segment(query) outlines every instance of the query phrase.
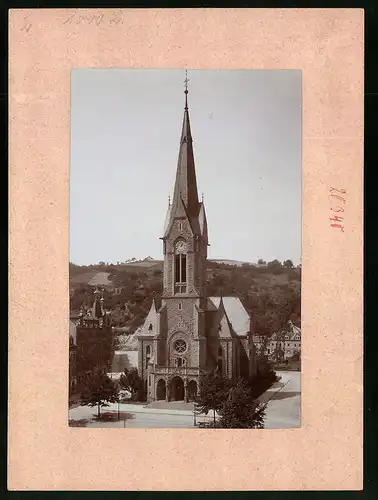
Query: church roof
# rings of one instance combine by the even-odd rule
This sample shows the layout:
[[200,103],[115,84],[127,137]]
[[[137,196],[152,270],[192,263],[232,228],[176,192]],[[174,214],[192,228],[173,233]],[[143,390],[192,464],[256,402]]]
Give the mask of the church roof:
[[207,235],[207,221],[206,216],[204,203],[202,202],[200,202],[200,206],[199,215],[198,219],[200,228],[201,235]]
[[242,303],[238,297],[208,297],[208,310],[213,311],[219,309],[222,299],[224,309],[232,329],[237,335],[242,336],[246,335],[250,330],[250,318],[248,313],[244,307]]
[[164,233],[165,235],[167,231],[170,224],[172,209],[172,205],[169,203],[165,220],[164,227]]
[[150,310],[147,316],[143,325],[142,326],[136,333],[138,337],[141,336],[145,335],[147,336],[151,336],[156,334],[158,330],[158,314],[156,306],[155,300],[153,300]]

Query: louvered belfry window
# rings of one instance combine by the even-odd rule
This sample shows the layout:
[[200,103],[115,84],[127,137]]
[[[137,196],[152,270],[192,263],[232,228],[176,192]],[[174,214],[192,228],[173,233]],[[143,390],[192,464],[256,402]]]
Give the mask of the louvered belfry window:
[[187,265],[186,244],[183,240],[179,240],[175,246],[175,271],[174,269],[175,277],[175,293],[185,293],[187,284]]

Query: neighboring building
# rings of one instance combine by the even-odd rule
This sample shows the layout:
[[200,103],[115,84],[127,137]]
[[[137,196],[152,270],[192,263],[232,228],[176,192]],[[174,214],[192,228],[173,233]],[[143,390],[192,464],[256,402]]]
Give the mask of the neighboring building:
[[131,335],[132,331],[131,327],[129,326],[124,326],[122,327],[112,327],[113,333],[113,334],[115,337],[120,336],[127,336]]
[[114,351],[111,368],[111,371],[107,374],[113,379],[118,380],[125,369],[129,370],[132,368],[138,368],[138,351],[126,348],[125,350],[118,350]]
[[208,233],[204,203],[199,201],[198,197],[191,131],[187,101],[187,90],[185,90],[185,106],[175,186],[172,203],[169,202],[163,238],[163,250],[164,256],[162,305],[158,309],[154,300],[142,328],[135,333],[138,340],[138,370],[144,381],[148,400],[162,399],[171,400],[190,400],[197,394],[200,371],[209,368],[217,368],[228,377],[237,376],[247,376],[255,373],[255,350],[252,340],[249,316],[238,297],[207,297],[206,292],[206,284]]
[[105,312],[103,306],[103,297],[100,299],[100,292],[96,289],[95,297],[92,309],[85,314],[81,314],[76,330],[76,376],[77,382],[80,382],[83,376],[88,372],[92,371],[95,367],[100,366],[110,369],[112,358],[112,349],[113,335],[109,317]]
[[76,345],[76,330],[77,326],[75,317],[71,317],[69,324],[69,395],[71,396],[74,392],[77,384],[76,361],[77,346]]
[[276,361],[280,359],[287,360],[296,354],[300,354],[301,350],[301,329],[290,322],[289,331],[286,331],[279,334],[275,333],[268,338],[262,336],[254,335],[253,340],[258,353],[265,354],[270,359]]

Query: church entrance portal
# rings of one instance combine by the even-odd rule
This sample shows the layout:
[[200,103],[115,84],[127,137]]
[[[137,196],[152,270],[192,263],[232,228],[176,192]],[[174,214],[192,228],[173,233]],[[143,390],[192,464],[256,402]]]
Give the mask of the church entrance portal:
[[180,377],[176,376],[171,380],[170,390],[171,388],[170,395],[170,399],[173,401],[183,401],[184,399],[184,385],[183,381]]
[[188,383],[187,391],[188,389],[188,400],[193,402],[197,394],[197,385],[196,381],[192,380]]
[[166,396],[166,384],[164,380],[162,379],[161,378],[158,382],[157,387],[156,396],[158,400],[165,400]]

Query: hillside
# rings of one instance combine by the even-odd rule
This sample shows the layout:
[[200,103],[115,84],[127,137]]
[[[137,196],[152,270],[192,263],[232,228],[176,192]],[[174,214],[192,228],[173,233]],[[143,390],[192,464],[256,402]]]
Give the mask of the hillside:
[[[269,334],[289,319],[300,326],[301,306],[300,296],[301,268],[293,267],[291,261],[285,261],[284,265],[276,260],[262,266],[242,263],[228,264],[223,261],[209,261],[207,275],[207,293],[211,296],[238,296],[252,316],[255,331],[261,334]],[[150,307],[153,298],[160,302],[162,290],[162,261],[151,261],[134,262],[116,265],[78,266],[70,263],[70,305],[72,311],[85,307],[90,307],[93,301],[93,290],[98,287],[104,290],[104,304],[106,309],[111,311],[112,323],[116,326],[128,326],[132,332],[142,323]]]

